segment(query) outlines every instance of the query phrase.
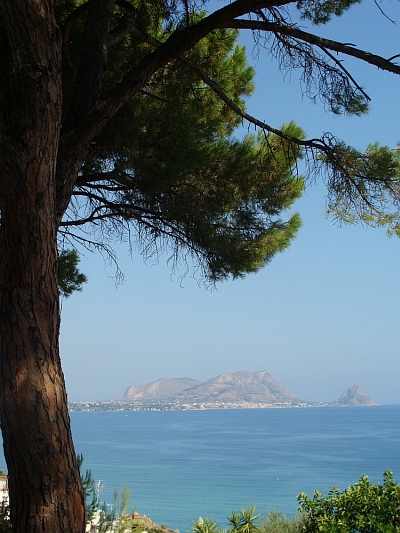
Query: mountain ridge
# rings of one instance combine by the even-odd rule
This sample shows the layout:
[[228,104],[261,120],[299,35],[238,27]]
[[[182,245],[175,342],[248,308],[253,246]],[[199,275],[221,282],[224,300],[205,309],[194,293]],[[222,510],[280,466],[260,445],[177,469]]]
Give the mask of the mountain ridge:
[[[255,372],[241,371],[219,375],[204,382],[190,378],[163,378],[147,385],[128,387],[120,400],[127,402],[150,401],[165,401],[188,405],[202,403],[216,405],[220,403],[231,404],[250,404],[270,406],[297,406],[307,404],[314,404],[319,402],[309,402],[299,399],[280,385],[266,370]],[[332,405],[377,405],[358,385],[353,385],[343,391],[339,399],[331,402],[322,402]]]
[[123,397],[124,398],[149,399],[169,397],[182,391],[185,389],[202,383],[201,381],[189,378],[163,378],[149,384],[141,386],[132,386],[128,387]]

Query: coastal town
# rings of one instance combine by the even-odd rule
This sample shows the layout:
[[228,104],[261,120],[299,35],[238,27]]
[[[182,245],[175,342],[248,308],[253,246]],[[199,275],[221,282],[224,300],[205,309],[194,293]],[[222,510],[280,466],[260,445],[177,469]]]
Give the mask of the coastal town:
[[69,411],[166,411],[189,410],[224,409],[253,409],[286,408],[326,407],[332,407],[341,405],[337,402],[301,402],[297,403],[285,402],[280,403],[246,402],[201,401],[192,403],[181,403],[174,401],[161,400],[153,401],[133,402],[128,402],[121,400],[112,400],[108,401],[93,401],[69,402]]

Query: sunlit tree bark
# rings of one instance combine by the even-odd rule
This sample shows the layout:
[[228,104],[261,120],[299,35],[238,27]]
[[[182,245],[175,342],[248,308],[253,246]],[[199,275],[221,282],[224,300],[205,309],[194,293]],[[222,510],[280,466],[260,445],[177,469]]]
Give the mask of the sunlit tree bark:
[[16,1],[2,4],[10,51],[11,63],[10,88],[7,106],[7,118],[0,158],[1,223],[0,232],[0,362],[1,424],[8,471],[12,522],[17,533],[84,531],[85,524],[83,495],[72,440],[65,388],[58,347],[60,316],[56,270],[57,262],[57,225],[55,213],[55,174],[61,119],[62,94],[60,72],[61,42],[50,2]]

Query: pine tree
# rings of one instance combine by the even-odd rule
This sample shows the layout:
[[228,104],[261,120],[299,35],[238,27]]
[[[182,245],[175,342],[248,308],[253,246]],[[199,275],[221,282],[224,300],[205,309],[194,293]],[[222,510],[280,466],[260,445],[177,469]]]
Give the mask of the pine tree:
[[[300,223],[297,215],[282,216],[304,189],[295,165],[302,156],[328,171],[332,213],[349,221],[359,217],[372,224],[386,225],[391,232],[399,233],[399,151],[372,145],[362,154],[331,136],[307,140],[299,127],[291,123],[278,129],[247,114],[244,99],[251,94],[253,73],[246,63],[243,48],[235,46],[236,32],[248,30],[271,39],[265,41],[288,67],[304,68],[304,81],[314,88],[333,112],[359,114],[368,111],[368,97],[333,54],[348,55],[398,75],[400,68],[394,61],[306,32],[290,19],[287,7],[296,8],[301,18],[320,25],[351,7],[354,1],[237,0],[218,4],[216,12],[199,12],[199,3],[188,0],[0,0],[0,110],[0,213],[0,334],[1,422],[9,479],[11,518],[16,533],[84,532],[86,523],[84,495],[72,439],[58,341],[60,326],[58,248],[68,250],[80,243],[112,254],[112,242],[133,235],[147,255],[167,247],[175,258],[192,255],[210,282],[255,271],[288,246]],[[237,141],[233,130],[242,120],[257,126],[260,133]],[[72,277],[80,275],[72,261]],[[77,277],[75,288],[84,280]]]

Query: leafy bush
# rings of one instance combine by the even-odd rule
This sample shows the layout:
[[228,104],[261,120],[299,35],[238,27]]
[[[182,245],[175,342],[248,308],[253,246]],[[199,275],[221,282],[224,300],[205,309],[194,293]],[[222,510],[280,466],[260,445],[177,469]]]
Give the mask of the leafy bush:
[[267,518],[261,518],[261,522],[260,527],[261,533],[303,533],[305,530],[305,526],[307,518],[304,514],[297,515],[290,519],[286,518],[284,513],[272,510],[268,512]]
[[362,476],[358,482],[341,492],[334,486],[325,498],[319,491],[315,491],[312,498],[303,493],[298,496],[300,512],[305,514],[307,519],[305,523],[304,532],[310,533],[398,533],[400,529],[400,485],[393,480],[393,473],[388,469],[383,476],[383,484],[371,484],[368,476]]

